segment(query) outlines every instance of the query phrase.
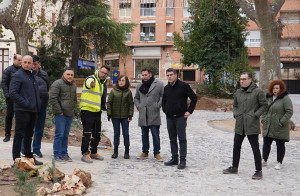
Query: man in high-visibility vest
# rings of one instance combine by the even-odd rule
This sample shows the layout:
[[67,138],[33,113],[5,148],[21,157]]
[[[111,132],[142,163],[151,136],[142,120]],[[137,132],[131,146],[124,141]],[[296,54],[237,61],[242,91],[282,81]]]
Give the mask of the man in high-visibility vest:
[[[100,139],[101,131],[101,113],[105,108],[106,98],[107,92],[106,79],[109,73],[110,69],[108,66],[104,65],[98,70],[96,70],[94,75],[87,77],[84,83],[79,106],[81,111],[81,118],[83,126],[83,132],[81,149],[83,157],[80,159],[84,162],[89,163],[93,163],[92,159],[101,160],[105,159],[97,152],[97,147],[99,143]],[[90,146],[90,151],[88,150]]]

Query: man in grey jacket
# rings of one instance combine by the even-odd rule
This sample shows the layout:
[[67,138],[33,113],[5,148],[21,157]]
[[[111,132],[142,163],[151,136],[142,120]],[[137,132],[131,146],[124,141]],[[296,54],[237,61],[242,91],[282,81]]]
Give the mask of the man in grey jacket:
[[142,83],[137,86],[134,101],[136,107],[139,112],[139,117],[138,124],[141,128],[142,134],[142,154],[137,159],[143,159],[148,158],[149,148],[149,130],[151,130],[153,141],[154,153],[154,157],[157,161],[161,162],[163,161],[160,155],[160,133],[159,129],[161,124],[160,110],[162,102],[163,91],[164,87],[163,83],[155,79],[150,68],[142,68]]
[[243,140],[247,136],[253,152],[255,163],[256,170],[252,178],[258,180],[262,178],[262,172],[261,155],[259,147],[258,137],[260,133],[260,124],[259,120],[260,116],[264,113],[267,107],[267,101],[264,94],[262,90],[258,88],[256,84],[252,82],[252,74],[248,72],[243,72],[240,77],[240,82],[241,88],[237,90],[234,95],[233,112],[234,118],[236,119],[235,130],[234,142],[233,149],[233,159],[232,166],[222,171],[225,174],[238,174],[238,169],[240,157],[240,153]]

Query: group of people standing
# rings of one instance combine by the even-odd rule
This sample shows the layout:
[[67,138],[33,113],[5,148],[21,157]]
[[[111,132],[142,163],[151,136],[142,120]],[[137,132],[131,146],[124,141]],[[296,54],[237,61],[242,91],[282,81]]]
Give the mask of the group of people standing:
[[[235,120],[236,118],[233,152],[233,157],[232,166],[223,170],[223,174],[237,174],[239,165],[241,148],[243,140],[247,136],[253,152],[256,170],[251,179],[262,179],[262,166],[266,166],[268,158],[270,153],[272,141],[275,141],[277,146],[277,163],[274,168],[280,171],[285,152],[285,142],[290,141],[290,130],[289,121],[293,114],[293,106],[287,92],[285,83],[281,80],[274,80],[269,83],[267,96],[265,96],[262,90],[258,88],[256,84],[252,80],[252,74],[248,72],[243,72],[240,77],[240,84],[241,88],[237,90],[234,96],[233,113]],[[260,123],[260,119],[263,126],[263,156],[261,157],[259,146]]]
[[[153,150],[154,158],[160,162],[164,161],[160,155],[160,128],[161,122],[160,109],[161,107],[166,116],[171,152],[171,159],[163,164],[167,166],[177,165],[178,170],[186,168],[187,145],[186,133],[187,119],[194,111],[197,101],[197,96],[189,85],[179,80],[175,69],[170,68],[165,71],[168,83],[165,87],[161,81],[155,78],[150,68],[142,68],[142,82],[138,85],[134,98],[129,88],[130,84],[128,77],[124,75],[119,76],[116,85],[109,94],[106,107],[107,88],[106,79],[111,69],[104,64],[100,69],[96,70],[94,74],[85,79],[79,105],[81,119],[83,127],[82,143],[81,147],[82,161],[88,163],[105,159],[98,152],[97,147],[101,138],[101,113],[107,109],[107,119],[112,122],[114,130],[114,151],[111,157],[114,159],[118,158],[121,128],[125,147],[124,159],[129,159],[130,140],[129,135],[129,124],[132,120],[134,113],[134,104],[139,112],[138,125],[141,129],[142,143],[142,153],[136,158],[143,159],[149,158],[149,132],[151,132],[153,140]],[[74,81],[74,70],[69,67],[65,69],[61,79],[56,80],[51,86],[47,73],[41,69],[39,57],[35,55],[27,56],[14,55],[14,64],[4,71],[2,79],[2,86],[7,105],[7,113],[5,121],[5,135],[4,142],[10,141],[12,120],[15,113],[15,132],[12,151],[13,159],[20,158],[21,151],[28,158],[34,158],[35,164],[39,165],[43,163],[35,159],[35,157],[43,157],[41,150],[41,141],[45,123],[48,100],[52,106],[55,123],[55,133],[53,145],[54,160],[60,162],[72,161],[68,153],[68,137],[77,104],[76,85]],[[262,179],[262,166],[266,165],[270,153],[272,141],[277,143],[277,163],[275,168],[280,170],[285,152],[285,142],[289,142],[289,121],[293,113],[293,107],[285,86],[284,82],[280,80],[274,80],[269,84],[267,96],[257,86],[252,80],[252,75],[248,72],[243,72],[240,77],[241,88],[234,94],[233,115],[236,120],[235,129],[232,166],[223,170],[223,174],[238,174],[241,146],[246,135],[253,150],[256,170],[252,179]],[[263,126],[263,154],[262,159],[259,147],[260,119]]]

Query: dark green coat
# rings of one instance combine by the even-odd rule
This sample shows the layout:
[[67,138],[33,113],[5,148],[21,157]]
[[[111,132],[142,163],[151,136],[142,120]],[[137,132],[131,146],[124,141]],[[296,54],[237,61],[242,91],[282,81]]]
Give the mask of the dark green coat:
[[242,88],[238,89],[235,94],[234,96],[233,113],[234,117],[236,120],[235,129],[235,133],[242,135],[244,134],[249,135],[260,134],[260,124],[259,119],[262,114],[266,111],[267,107],[267,101],[264,94],[262,90],[258,88],[256,84],[252,82],[249,87],[246,91]]
[[115,89],[112,89],[109,95],[107,106],[107,115],[111,117],[112,118],[125,118],[132,117],[133,115],[134,110],[133,97],[131,92],[129,89],[121,90],[117,88],[113,88]]
[[263,129],[263,135],[264,137],[269,136],[267,137],[278,139],[282,139],[288,141],[290,140],[290,132],[289,121],[293,114],[293,106],[291,100],[287,94],[288,93],[282,93],[273,103],[273,97],[271,96],[267,96],[267,99],[269,104],[269,108],[266,114],[264,114],[262,119]]
[[72,84],[68,84],[63,78],[58,80],[57,80],[51,85],[50,94],[50,102],[52,106],[54,116],[55,115],[59,115],[63,113],[63,115],[68,116],[73,116],[75,112],[75,109],[77,104],[76,85],[74,80]]

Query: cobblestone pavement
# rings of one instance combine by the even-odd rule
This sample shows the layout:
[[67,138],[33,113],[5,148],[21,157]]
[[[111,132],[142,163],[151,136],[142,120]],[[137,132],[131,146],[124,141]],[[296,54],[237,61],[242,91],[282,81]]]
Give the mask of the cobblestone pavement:
[[[221,170],[231,165],[232,158],[233,132],[229,132],[213,129],[206,124],[208,120],[232,119],[232,112],[195,111],[188,120],[187,133],[188,148],[187,163],[187,168],[184,170],[179,170],[175,167],[166,167],[160,162],[155,162],[152,152],[149,159],[145,160],[137,160],[136,158],[141,152],[141,132],[137,125],[137,112],[130,126],[130,140],[131,144],[130,151],[131,156],[129,160],[123,160],[124,146],[120,147],[121,155],[116,159],[111,161],[102,173],[98,175],[93,179],[95,183],[93,188],[88,190],[88,195],[196,195],[296,195],[300,195],[300,163],[299,140],[293,140],[286,144],[286,157],[285,157],[282,170],[278,171],[274,169],[276,158],[276,146],[273,144],[268,166],[263,169],[263,180],[259,181],[250,180],[255,170],[254,164],[254,160],[251,148],[246,138],[243,144],[239,171],[238,175],[223,175]],[[163,118],[161,129],[161,155],[166,162],[170,157],[170,150],[165,118],[164,114],[162,114]],[[112,139],[113,137],[113,129],[110,123],[104,120],[103,125],[103,129],[107,130],[106,134]],[[260,145],[262,148],[262,138],[260,138]],[[150,153],[154,149],[151,144]]]
[[[178,195],[190,196],[195,195],[270,195],[290,195],[295,196],[300,195],[300,153],[299,148],[300,144],[300,140],[292,140],[286,144],[286,155],[284,160],[282,169],[278,171],[274,169],[276,158],[276,147],[273,143],[268,166],[263,168],[263,179],[259,181],[252,180],[251,177],[255,170],[253,154],[247,138],[243,143],[239,170],[239,174],[235,175],[223,175],[221,170],[231,165],[232,158],[233,132],[218,130],[207,125],[208,120],[232,119],[232,112],[195,111],[188,120],[187,133],[188,148],[187,163],[187,168],[184,170],[179,170],[175,167],[165,167],[162,162],[156,162],[153,157],[153,149],[151,144],[150,150],[151,156],[146,160],[137,160],[136,158],[141,152],[141,133],[140,129],[137,125],[137,120],[138,112],[135,112],[133,120],[130,124],[130,159],[126,160],[123,157],[124,147],[120,145],[119,156],[117,159],[111,159],[112,150],[100,150],[100,153],[105,157],[105,161],[96,161],[92,164],[86,164],[80,161],[81,156],[79,147],[69,147],[69,153],[75,162],[64,164],[57,164],[58,168],[67,173],[71,173],[75,167],[91,172],[93,181],[92,187],[87,190],[87,195],[95,196],[98,195],[136,195],[140,196],[149,195],[165,195],[169,196]],[[165,115],[162,112],[161,141],[161,154],[165,162],[170,159],[170,148],[166,125]],[[1,156],[0,163],[7,163],[11,162],[11,151],[12,141],[4,143],[1,138],[0,142]],[[50,164],[52,152],[52,144],[43,143],[42,148],[45,158],[39,159]],[[113,130],[111,122],[107,121],[103,115],[103,129],[108,137],[113,141]],[[260,138],[260,147],[262,147],[262,138]],[[150,142],[152,145],[152,140],[150,135]],[[123,140],[121,135],[121,145]]]

